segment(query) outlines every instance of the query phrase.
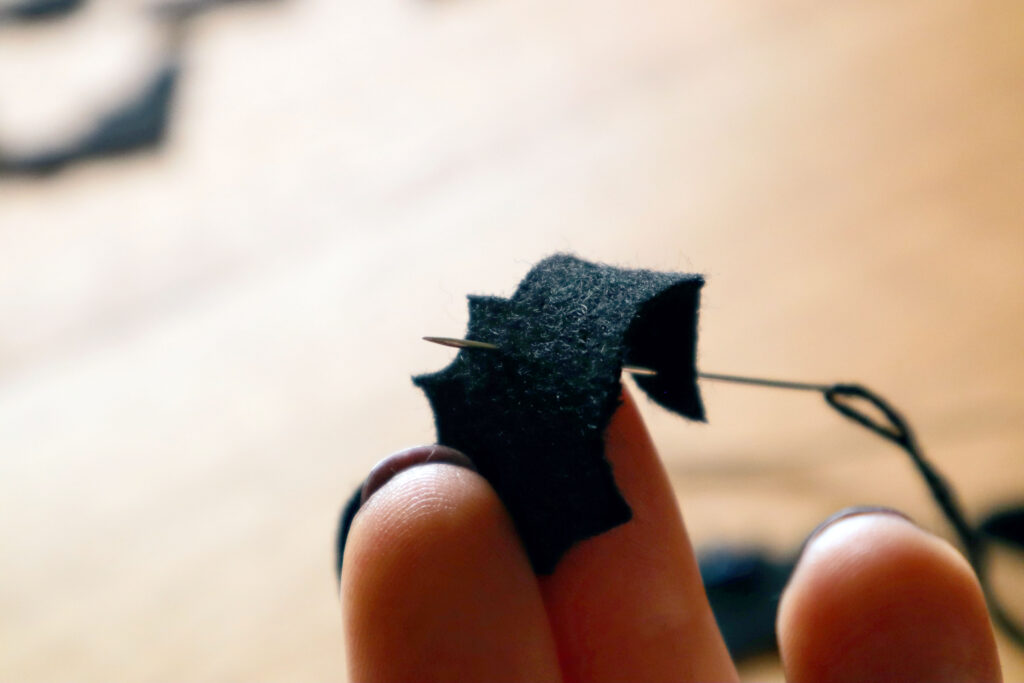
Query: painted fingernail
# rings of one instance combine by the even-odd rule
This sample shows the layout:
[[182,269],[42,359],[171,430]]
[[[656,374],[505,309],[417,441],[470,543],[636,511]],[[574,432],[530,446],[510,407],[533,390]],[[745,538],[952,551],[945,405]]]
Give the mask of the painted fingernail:
[[853,517],[872,514],[877,514],[894,516],[913,523],[912,519],[905,514],[895,509],[883,506],[856,506],[843,509],[830,516],[817,526],[808,536],[800,550],[801,556],[808,546],[826,530],[838,522]]
[[345,547],[350,529],[356,514],[371,495],[382,487],[399,472],[421,464],[440,463],[455,465],[476,471],[470,459],[460,452],[448,447],[439,445],[414,447],[392,454],[374,466],[363,485],[357,489],[342,511],[335,543],[335,566],[338,579],[341,574]]
[[361,505],[362,487],[360,486],[354,492],[342,510],[335,542],[335,562],[336,578],[340,580],[343,563],[344,553],[350,529],[356,513]]
[[416,446],[415,447],[390,455],[373,467],[363,485],[361,497],[361,505],[366,503],[369,498],[396,475],[401,472],[415,466],[425,464],[448,464],[463,467],[475,472],[475,468],[469,458],[462,453],[446,446],[440,445]]

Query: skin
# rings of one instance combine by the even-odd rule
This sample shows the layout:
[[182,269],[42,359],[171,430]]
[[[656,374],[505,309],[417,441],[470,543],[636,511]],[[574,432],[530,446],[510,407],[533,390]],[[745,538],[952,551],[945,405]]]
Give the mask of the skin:
[[[666,475],[633,400],[627,394],[606,433],[606,451],[619,486],[635,511],[633,521],[570,549],[551,577],[534,576],[509,517],[488,483],[456,458],[423,457],[407,452],[386,458],[377,476],[353,522],[345,552],[340,591],[350,677],[354,681],[737,681],[737,676],[709,608],[685,526]],[[811,536],[781,601],[777,625],[782,660],[789,682],[918,681],[999,682],[1001,678],[994,637],[978,582],[965,560],[954,548],[893,511],[858,511],[834,517]]]

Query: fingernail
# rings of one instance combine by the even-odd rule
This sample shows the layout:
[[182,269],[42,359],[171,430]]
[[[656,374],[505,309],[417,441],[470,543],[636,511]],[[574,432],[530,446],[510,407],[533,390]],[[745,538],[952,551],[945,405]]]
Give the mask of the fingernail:
[[396,475],[401,472],[415,466],[425,464],[448,464],[463,467],[475,472],[475,468],[469,458],[462,453],[446,446],[440,445],[416,446],[415,447],[392,454],[374,466],[364,482],[361,497],[361,505],[365,504],[370,497]]
[[336,576],[340,579],[345,548],[349,531],[358,510],[364,505],[371,495],[382,487],[399,472],[420,464],[435,463],[452,464],[476,471],[470,459],[460,452],[442,445],[431,445],[414,447],[392,454],[375,465],[361,487],[357,489],[342,511],[335,543],[336,558],[335,562]]
[[807,537],[800,549],[801,556],[808,546],[826,530],[838,522],[852,517],[871,514],[877,514],[895,516],[913,524],[913,520],[905,514],[895,509],[883,506],[856,506],[846,508],[830,516],[816,527]]
[[336,579],[340,579],[343,565],[344,551],[346,546],[349,533],[355,515],[361,504],[362,487],[360,486],[355,490],[342,510],[335,542],[335,559]]

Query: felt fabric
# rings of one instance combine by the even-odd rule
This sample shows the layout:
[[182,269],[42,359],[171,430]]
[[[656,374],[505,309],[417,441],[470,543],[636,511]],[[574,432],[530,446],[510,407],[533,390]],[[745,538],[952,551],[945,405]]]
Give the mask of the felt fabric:
[[696,381],[695,357],[698,301],[703,279],[698,275],[622,269],[587,262],[563,253],[541,261],[528,274],[510,299],[470,295],[467,339],[495,344],[500,350],[465,349],[442,371],[413,378],[426,394],[435,414],[438,442],[464,452],[493,487],[509,511],[537,574],[550,574],[563,554],[576,542],[606,531],[631,519],[631,509],[616,486],[612,470],[604,456],[603,433],[620,401],[622,364],[642,366],[657,371],[657,376],[637,376],[637,384],[657,403],[689,418],[703,420],[704,412]]

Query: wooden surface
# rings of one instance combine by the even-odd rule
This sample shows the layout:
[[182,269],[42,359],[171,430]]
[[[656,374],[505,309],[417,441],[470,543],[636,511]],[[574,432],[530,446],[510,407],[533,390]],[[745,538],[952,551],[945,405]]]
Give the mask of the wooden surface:
[[[45,182],[7,181],[0,188],[0,680],[264,681],[344,679],[344,663],[332,568],[333,534],[340,505],[375,460],[398,448],[432,440],[431,415],[408,376],[445,365],[452,352],[418,341],[422,334],[459,335],[465,329],[465,293],[509,294],[533,262],[556,250],[630,266],[697,271],[707,274],[699,344],[701,369],[811,380],[857,380],[881,392],[909,415],[931,457],[953,481],[972,515],[1024,496],[1024,8],[1019,0],[807,3],[534,0],[284,0],[212,11],[192,25],[168,148],[126,161],[86,164]],[[755,542],[788,553],[826,515],[848,504],[879,503],[902,507],[929,529],[949,533],[903,455],[830,413],[818,397],[706,384],[709,425],[692,424],[644,406],[696,543]],[[30,143],[51,130],[75,130],[75,108],[102,109],[98,85],[138,80],[158,52],[159,38],[131,2],[98,2],[67,23],[23,30],[0,26],[0,138]],[[1024,680],[1024,654],[1003,647],[1007,680]],[[770,658],[744,669],[748,679],[778,680]]]

